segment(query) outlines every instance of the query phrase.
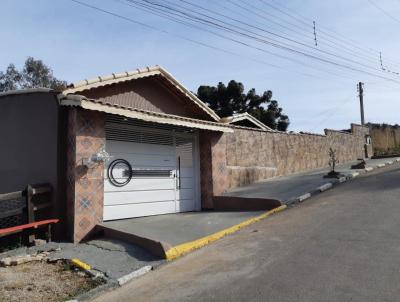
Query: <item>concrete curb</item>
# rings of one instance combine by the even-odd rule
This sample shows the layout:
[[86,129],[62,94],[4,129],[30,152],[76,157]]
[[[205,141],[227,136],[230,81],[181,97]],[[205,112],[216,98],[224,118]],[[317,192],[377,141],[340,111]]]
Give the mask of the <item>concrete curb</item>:
[[300,203],[312,196],[319,194],[325,191],[330,189],[339,184],[350,180],[358,177],[359,176],[383,167],[391,165],[400,162],[400,158],[396,158],[377,165],[371,167],[367,167],[363,170],[355,172],[352,172],[340,178],[322,185],[316,188],[309,192],[307,192],[297,197],[284,201],[284,205],[285,204],[289,206],[298,203]]
[[118,284],[121,286],[126,283],[134,279],[144,275],[152,270],[152,266],[148,265],[147,265],[126,275],[121,277],[117,279]]
[[67,300],[66,302],[78,302],[91,301],[95,298],[110,290],[113,290],[123,285],[132,280],[140,277],[151,271],[153,267],[149,265],[143,267],[128,274],[117,279],[118,280],[112,279],[107,279],[105,283],[88,291],[77,296],[71,300]]

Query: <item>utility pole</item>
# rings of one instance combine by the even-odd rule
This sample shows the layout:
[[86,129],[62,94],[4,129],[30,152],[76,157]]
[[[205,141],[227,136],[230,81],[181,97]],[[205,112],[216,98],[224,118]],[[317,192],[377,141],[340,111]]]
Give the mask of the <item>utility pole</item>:
[[357,88],[358,86],[359,97],[360,101],[360,105],[361,121],[361,125],[365,126],[364,111],[363,94],[364,92],[363,87],[364,83],[360,82],[359,81]]

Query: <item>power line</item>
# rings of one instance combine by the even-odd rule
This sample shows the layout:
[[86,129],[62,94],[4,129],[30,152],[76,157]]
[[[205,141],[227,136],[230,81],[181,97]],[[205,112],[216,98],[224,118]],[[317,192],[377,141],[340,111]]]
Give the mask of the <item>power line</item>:
[[[320,72],[323,72],[343,78],[343,74],[338,74],[331,71],[327,71],[321,68],[317,69],[315,66],[311,66],[301,61],[279,54],[269,51],[264,49],[224,35],[217,33],[213,31],[176,18],[177,14],[173,13],[172,14],[165,13],[166,11],[161,8],[146,6],[146,4],[135,2],[132,0],[124,0],[126,1],[118,0],[114,0],[120,2],[121,2],[130,6],[167,19],[189,27],[209,33],[221,38],[256,50],[293,62],[309,68],[315,69]],[[185,19],[192,20],[186,16],[179,16]],[[352,77],[346,77],[350,79],[355,79]],[[308,74],[304,74],[302,75],[311,76]]]
[[[325,42],[328,47],[347,53],[353,57],[354,57],[371,62],[375,65],[378,61],[376,57],[368,56],[361,54],[350,47],[342,44],[332,40],[326,37],[323,30],[319,29],[320,37],[319,44],[325,46]],[[236,3],[231,0],[226,0],[245,11],[249,12],[261,18],[265,19],[263,14],[276,18],[278,17],[262,9],[263,8],[256,7],[249,2],[246,2],[242,0],[238,0],[246,5],[244,6]],[[299,26],[295,24],[291,23],[288,25],[298,28]],[[302,21],[301,27],[307,28],[309,27],[304,25]],[[254,8],[255,10],[250,9]],[[282,20],[282,18],[278,19]]]
[[[353,45],[351,46],[361,51],[372,55],[375,60],[379,54],[380,50],[377,50],[369,46],[370,47],[364,47],[360,45],[360,43],[343,35],[324,26],[320,25],[319,28],[320,28],[320,32],[324,34],[333,38],[334,39],[343,43],[347,43]],[[309,18],[286,6],[281,3],[279,3],[275,0],[269,0],[272,2],[277,6],[278,6],[307,21],[307,22],[311,22],[313,20]],[[399,67],[400,65],[398,61],[388,58],[387,57],[387,61],[392,63],[391,64]]]
[[[342,59],[342,60],[354,63],[361,66],[375,70],[380,70],[375,67],[371,67],[359,62],[333,53],[325,50],[320,49],[298,41],[275,33],[253,25],[234,18],[228,16],[224,14],[219,13],[190,2],[186,0],[178,0],[180,1],[203,10],[230,20],[232,20],[246,26],[266,33],[274,36],[302,46],[333,57]],[[255,34],[261,37],[266,38],[274,42],[280,43],[285,46],[292,46],[287,44],[283,44],[281,42],[262,35],[260,35],[252,31],[247,31],[253,34]],[[201,15],[223,23],[230,26],[234,26],[234,25],[206,15],[200,13]],[[315,27],[315,21],[314,24],[314,32],[313,32],[315,39],[315,43],[317,42],[316,38]],[[235,27],[241,30],[246,30],[240,27],[236,26]],[[192,12],[199,13],[198,11],[190,10]],[[143,0],[147,2],[149,1]]]
[[374,2],[371,0],[367,0],[370,4],[380,11],[385,15],[396,22],[400,23],[400,19],[398,19],[385,10],[379,6]]
[[101,8],[78,0],[69,0],[86,7],[123,20],[146,28],[155,31],[174,36],[178,38],[195,44],[215,50],[225,53],[254,61],[265,65],[271,67],[292,72],[303,75],[308,77],[317,78],[316,76],[308,74],[287,69],[287,68],[260,60],[250,57],[246,56],[218,47],[182,36],[178,34],[172,33],[166,30],[155,27],[133,19]]
[[321,126],[331,118],[336,115],[340,112],[340,109],[343,109],[345,105],[347,105],[350,101],[354,100],[354,96],[352,92],[352,94],[346,98],[337,105],[331,108],[320,112],[318,115],[314,116],[316,118],[317,116],[326,115],[326,116],[312,127],[310,128],[309,132],[312,132],[316,130],[316,128],[320,127]]
[[[323,58],[320,58],[310,55],[288,48],[286,49],[292,52],[301,54],[307,57],[314,58],[323,62],[326,62],[340,67],[349,69],[355,71],[361,72],[377,77],[398,83],[400,83],[396,80],[381,76],[355,68],[351,66],[348,66],[327,60]],[[81,2],[76,0],[70,0],[80,4],[103,12],[112,15],[116,17],[121,18],[134,23],[139,24],[148,28],[170,34],[168,31],[158,29],[153,26],[150,26],[141,22],[113,13],[86,3]],[[221,49],[206,44],[201,42],[174,34],[176,36],[185,40],[210,48],[221,50]],[[274,45],[274,43],[267,43],[277,47],[285,49],[286,48],[279,45]],[[239,32],[240,35],[247,36],[250,38],[254,38],[254,37]],[[228,30],[230,32],[236,33],[236,31]],[[257,41],[264,42],[263,40],[257,39]],[[240,41],[235,41],[244,44],[245,46],[246,44]],[[266,51],[263,49],[259,49],[257,50]],[[210,24],[217,25],[219,24],[212,23]],[[200,21],[204,21],[201,18]],[[225,29],[224,27],[221,28]],[[222,50],[225,51],[227,50]]]
[[[154,7],[159,7],[164,8],[173,12],[177,12],[185,16],[190,18],[194,21],[199,23],[206,24],[213,27],[217,27],[218,29],[244,37],[279,49],[284,50],[291,53],[309,58],[325,63],[346,69],[367,74],[373,76],[382,78],[391,81],[399,83],[397,80],[380,75],[360,69],[351,65],[347,65],[340,62],[330,60],[323,57],[320,57],[312,53],[307,53],[301,50],[290,47],[281,43],[276,42],[276,40],[271,42],[271,39],[267,40],[254,36],[254,32],[246,30],[239,30],[232,28],[232,24],[222,21],[219,19],[205,15],[206,19],[191,14],[186,11],[183,11],[167,5],[154,2],[147,0],[141,0],[144,2]],[[376,69],[368,66],[369,68]],[[237,26],[233,26],[237,28]]]
[[[273,28],[275,29],[273,30],[280,32],[284,34],[288,34],[287,30],[288,31],[292,34],[293,33],[304,38],[308,39],[312,41],[313,40],[312,36],[307,34],[306,32],[302,32],[296,29],[294,29],[281,23],[275,21],[270,18],[259,18],[263,20],[263,22],[257,21],[254,17],[252,20],[253,22],[262,26],[266,26],[271,27],[271,24],[272,24],[279,27],[279,28],[283,28],[285,30]],[[213,1],[212,4],[221,8],[225,11],[228,11],[233,13],[239,16],[244,17],[248,20],[248,15],[242,12],[239,12],[235,10],[228,6],[222,4],[218,1]],[[265,23],[265,21],[270,23],[270,24]]]

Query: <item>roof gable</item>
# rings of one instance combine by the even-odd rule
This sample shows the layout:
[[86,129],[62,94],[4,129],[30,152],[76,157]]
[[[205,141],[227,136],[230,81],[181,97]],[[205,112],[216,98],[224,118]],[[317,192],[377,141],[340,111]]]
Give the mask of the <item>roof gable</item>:
[[[163,68],[159,66],[154,66],[123,73],[113,74],[106,76],[102,76],[89,80],[85,80],[74,84],[63,92],[63,94],[80,94],[87,95],[92,98],[94,90],[100,90],[101,87],[104,93],[104,88],[117,84],[122,87],[122,83],[132,81],[149,78],[158,78],[162,79],[166,87],[170,89],[174,93],[180,96],[184,100],[203,112],[207,119],[214,121],[219,121],[220,119],[216,113],[187,89]],[[164,107],[172,105],[166,103]],[[183,105],[178,103],[177,106],[181,106]],[[127,105],[125,104],[117,104],[120,105]]]

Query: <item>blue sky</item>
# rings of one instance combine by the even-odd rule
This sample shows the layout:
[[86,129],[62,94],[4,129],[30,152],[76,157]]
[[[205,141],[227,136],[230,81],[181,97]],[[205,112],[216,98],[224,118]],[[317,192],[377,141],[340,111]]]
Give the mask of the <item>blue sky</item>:
[[[359,122],[359,111],[356,87],[358,81],[365,81],[365,100],[366,120],[374,122],[400,123],[400,76],[372,69],[371,72],[396,79],[398,84],[364,74],[342,69],[264,45],[249,42],[268,51],[289,57],[289,60],[243,46],[202,31],[194,30],[136,9],[127,5],[121,0],[80,0],[85,2],[173,33],[173,35],[147,29],[143,27],[80,5],[69,0],[2,0],[0,15],[0,33],[2,42],[0,48],[0,70],[4,70],[10,62],[20,67],[28,55],[40,59],[53,68],[55,76],[73,82],[83,79],[157,64],[164,67],[193,92],[202,84],[216,85],[219,81],[227,82],[232,79],[243,82],[246,88],[255,88],[259,92],[270,89],[291,120],[290,130],[320,132],[325,128],[345,129],[352,122]],[[375,7],[367,0],[306,1],[294,0],[264,0],[265,2],[282,4],[302,15],[316,21],[319,48],[349,59],[358,60],[371,67],[379,69],[379,56],[369,52],[369,61],[355,57],[357,48],[353,54],[340,45],[327,40],[332,38],[319,33],[319,26],[332,30],[347,38],[358,42],[363,49],[371,48],[382,51],[384,64],[393,70],[400,70],[400,20],[393,20]],[[194,3],[233,17],[250,24],[312,46],[313,42],[312,26],[296,25],[296,20],[286,17],[258,0],[232,0],[237,3],[247,2],[247,8],[257,7],[258,16],[243,10],[225,0],[188,0]],[[373,2],[393,16],[400,16],[400,0],[374,0]],[[182,36],[233,52],[240,56],[225,53],[181,39],[177,35]],[[399,66],[387,63],[386,58],[397,62]],[[287,28],[277,26],[276,21],[284,24]],[[302,61],[303,65],[295,63],[292,59]],[[181,5],[179,0],[167,0]],[[267,64],[274,64],[280,68],[271,67]]]

